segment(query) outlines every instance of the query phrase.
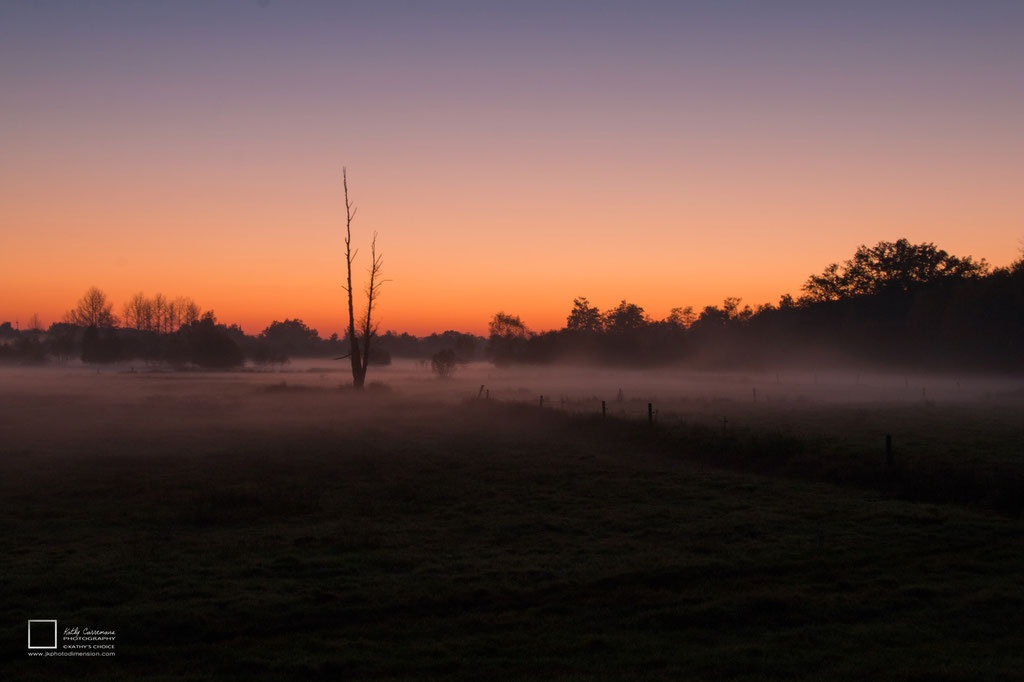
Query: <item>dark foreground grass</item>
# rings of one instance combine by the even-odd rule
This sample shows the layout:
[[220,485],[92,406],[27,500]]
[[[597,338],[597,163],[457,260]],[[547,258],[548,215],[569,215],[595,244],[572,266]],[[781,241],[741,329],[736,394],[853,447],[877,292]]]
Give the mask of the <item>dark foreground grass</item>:
[[[625,428],[590,429],[563,415],[484,404],[460,407],[409,405],[389,396],[381,418],[325,419],[354,398],[262,394],[254,410],[285,415],[278,427],[231,425],[231,411],[184,431],[109,426],[105,436],[40,453],[23,444],[2,452],[0,619],[6,634],[4,679],[482,679],[810,679],[1011,680],[1024,668],[1024,525],[1019,520],[953,506],[932,506],[888,499],[873,491],[706,468],[668,456]],[[114,659],[35,659],[25,657],[25,620],[44,618],[118,632]]]

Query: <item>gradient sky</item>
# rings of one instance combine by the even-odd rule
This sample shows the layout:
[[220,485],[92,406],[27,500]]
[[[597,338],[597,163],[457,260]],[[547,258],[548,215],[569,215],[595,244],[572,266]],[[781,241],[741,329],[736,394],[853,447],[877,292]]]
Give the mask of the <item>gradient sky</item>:
[[674,306],[704,306],[734,295],[751,304],[778,300],[828,263],[847,258],[859,244],[905,237],[1005,265],[1017,257],[1024,235],[1024,3],[1012,2],[597,2],[64,2],[0,0],[0,320],[58,320],[91,284],[101,287],[120,306],[133,291],[190,296],[224,320],[256,333],[274,319],[300,317],[326,335],[344,328],[342,164],[348,167],[352,200],[360,207],[353,234],[365,257],[376,229],[389,281],[382,300],[381,327],[420,334],[449,329],[481,332],[498,309],[519,314],[532,330],[561,327],[575,296],[584,295],[604,310],[627,298],[660,319]]

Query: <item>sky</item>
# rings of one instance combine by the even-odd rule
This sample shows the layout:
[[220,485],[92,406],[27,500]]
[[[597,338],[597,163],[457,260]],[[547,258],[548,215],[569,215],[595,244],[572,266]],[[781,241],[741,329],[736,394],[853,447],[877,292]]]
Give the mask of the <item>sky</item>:
[[57,322],[90,285],[103,289],[119,308],[134,291],[189,297],[254,334],[274,320],[299,317],[326,336],[345,328],[343,166],[348,169],[350,197],[358,207],[352,238],[360,249],[355,275],[364,276],[374,231],[388,280],[380,302],[380,328],[422,334],[451,329],[483,333],[495,311],[517,314],[534,331],[562,327],[577,295],[606,310],[626,298],[660,320],[675,306],[703,307],[734,295],[755,306],[798,291],[809,275],[852,255],[857,246],[904,237],[1005,266],[1019,256],[1024,233],[1024,3],[1015,1],[686,2],[476,2],[90,1],[0,1],[0,320]]

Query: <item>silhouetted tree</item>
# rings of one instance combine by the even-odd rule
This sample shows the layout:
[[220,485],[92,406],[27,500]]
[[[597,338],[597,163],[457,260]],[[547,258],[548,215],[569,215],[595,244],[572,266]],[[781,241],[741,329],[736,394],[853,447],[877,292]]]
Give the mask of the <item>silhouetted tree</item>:
[[347,276],[346,283],[343,287],[347,293],[349,318],[348,334],[350,345],[349,355],[351,364],[354,388],[360,389],[364,387],[367,368],[371,359],[371,343],[377,332],[377,326],[373,321],[374,306],[379,296],[379,290],[384,281],[380,277],[382,269],[382,257],[378,256],[376,250],[377,233],[374,233],[371,245],[371,264],[369,270],[369,282],[365,290],[367,301],[366,311],[360,320],[358,331],[354,309],[354,292],[352,286],[352,265],[357,253],[351,249],[351,225],[356,213],[356,209],[349,199],[347,185],[347,169],[343,168],[343,182],[346,211],[346,256]]
[[489,324],[489,337],[487,351],[493,362],[503,364],[520,357],[529,333],[526,327],[519,317],[499,311],[493,317]]
[[68,312],[64,320],[68,323],[83,327],[95,326],[99,328],[116,326],[118,319],[112,312],[112,304],[108,301],[105,293],[94,286],[89,288],[79,301],[75,308]]
[[241,330],[218,325],[213,311],[206,311],[199,320],[178,331],[185,338],[190,361],[201,367],[216,368],[227,368],[244,364],[244,355],[236,338]]
[[198,321],[200,314],[200,307],[190,297],[179,297],[175,299],[174,305],[176,309],[180,325],[188,325]]
[[686,307],[675,307],[671,309],[669,314],[665,321],[669,324],[675,327],[684,329],[689,327],[693,324],[697,317],[691,305]]
[[635,330],[640,328],[647,324],[647,320],[644,314],[644,309],[636,304],[628,303],[623,299],[618,306],[610,310],[605,314],[606,326],[609,331],[616,332],[623,332]]
[[588,332],[600,332],[603,328],[603,319],[598,308],[590,305],[589,300],[585,297],[579,297],[573,300],[573,308],[567,319],[566,329],[571,331]]
[[1009,270],[1011,274],[1024,273],[1024,246],[1022,246],[1020,250],[1021,256],[1009,266]]
[[873,247],[861,245],[852,258],[841,264],[832,263],[819,275],[812,275],[802,287],[812,301],[827,301],[894,290],[907,291],[913,286],[945,279],[965,279],[981,277],[991,270],[985,260],[976,261],[970,256],[959,258],[948,254],[931,243],[911,244],[906,238],[893,242],[880,242]]
[[170,301],[161,293],[157,293],[150,301],[154,330],[161,334],[171,333],[173,330],[174,314]]
[[133,328],[140,331],[150,331],[152,324],[152,310],[149,301],[141,291],[132,295],[124,305],[122,318],[123,317],[124,325],[129,328]]
[[265,345],[271,355],[288,357],[298,355],[310,355],[316,353],[321,341],[317,330],[309,328],[303,321],[298,319],[293,320],[287,319],[283,322],[274,321],[257,336]]

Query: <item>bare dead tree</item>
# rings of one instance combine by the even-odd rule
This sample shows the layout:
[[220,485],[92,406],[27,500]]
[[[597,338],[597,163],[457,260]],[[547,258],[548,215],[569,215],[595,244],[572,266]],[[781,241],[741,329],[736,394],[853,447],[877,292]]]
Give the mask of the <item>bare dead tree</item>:
[[347,279],[344,288],[348,296],[349,327],[348,332],[350,351],[349,356],[351,364],[354,388],[360,389],[364,387],[366,374],[370,358],[371,342],[377,331],[377,325],[373,321],[374,308],[382,285],[386,280],[381,279],[382,257],[377,254],[376,247],[377,236],[375,232],[371,244],[371,265],[369,269],[369,282],[365,290],[367,298],[367,305],[365,313],[360,319],[360,323],[357,331],[352,283],[352,269],[358,250],[353,251],[351,241],[351,225],[356,213],[356,209],[349,199],[347,184],[347,169],[343,168],[343,182],[346,210],[346,249]]

